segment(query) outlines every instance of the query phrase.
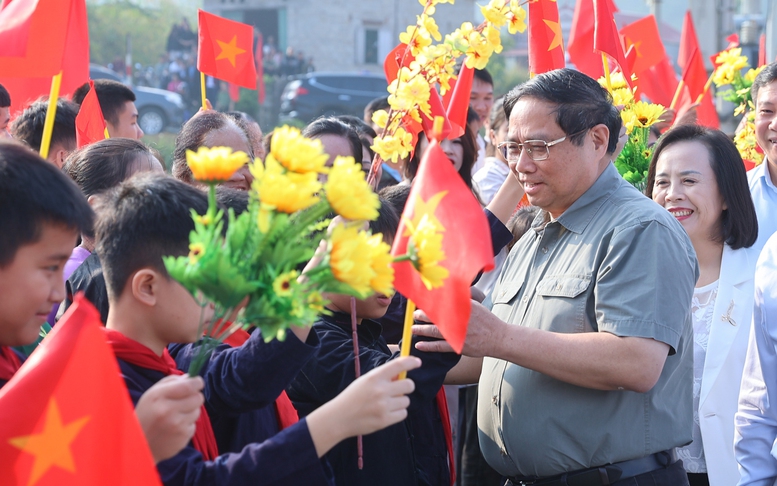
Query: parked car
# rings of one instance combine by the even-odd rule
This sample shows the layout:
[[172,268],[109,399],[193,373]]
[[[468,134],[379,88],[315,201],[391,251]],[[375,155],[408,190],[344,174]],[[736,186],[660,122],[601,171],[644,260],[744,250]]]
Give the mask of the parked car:
[[362,118],[365,106],[374,99],[383,96],[387,96],[387,82],[383,75],[368,73],[348,73],[315,72],[295,77],[287,83],[281,96],[280,116],[281,120],[297,119],[307,123],[322,115],[353,115]]
[[[135,104],[138,111],[138,122],[142,130],[147,134],[153,135],[168,129],[175,132],[179,131],[184,121],[184,102],[180,95],[171,91],[135,85],[132,89],[136,96]],[[98,65],[90,64],[90,76],[91,80],[102,79],[109,79],[120,82],[124,82],[114,71]]]

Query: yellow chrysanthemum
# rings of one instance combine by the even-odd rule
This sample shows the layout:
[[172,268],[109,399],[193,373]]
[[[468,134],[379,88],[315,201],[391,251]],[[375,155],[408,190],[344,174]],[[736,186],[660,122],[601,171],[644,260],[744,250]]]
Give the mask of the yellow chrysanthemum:
[[379,199],[367,183],[361,164],[357,164],[352,157],[345,157],[337,156],[329,173],[328,179],[324,187],[328,202],[337,214],[349,220],[373,220],[378,217]]
[[751,84],[754,82],[755,78],[761,71],[765,66],[760,66],[760,67],[753,69],[752,68],[747,71],[743,78],[749,83]]
[[522,8],[519,2],[515,0],[511,0],[509,9],[510,11],[508,27],[508,32],[511,34],[522,33],[527,29],[526,18],[527,15],[525,9]]
[[273,280],[273,289],[276,295],[281,296],[290,296],[292,293],[292,288],[299,274],[296,270],[292,270],[281,274]]
[[626,106],[632,103],[634,100],[633,92],[628,87],[624,88],[614,89],[612,93],[613,101],[614,106]]
[[320,140],[309,139],[301,135],[300,130],[294,127],[284,126],[273,131],[270,154],[279,163],[289,171],[301,173],[313,172],[318,173],[327,173],[326,163],[329,157],[324,151],[323,145]]
[[636,115],[632,111],[628,109],[623,109],[620,113],[624,127],[626,128],[627,133],[631,133],[633,129],[637,122]]
[[316,291],[311,291],[307,296],[306,304],[309,308],[315,312],[319,313],[323,312],[326,304],[326,301],[320,292]]
[[500,27],[505,24],[508,20],[506,16],[508,9],[507,10],[504,0],[492,0],[485,6],[480,6],[480,10],[486,21],[496,27]]
[[370,284],[376,273],[372,268],[371,263],[372,252],[368,234],[362,231],[353,225],[338,225],[332,232],[331,238],[330,263],[332,273],[337,280],[348,285],[358,293],[365,295],[371,292]]
[[655,104],[639,101],[628,109],[633,113],[636,120],[635,122],[635,126],[646,128],[651,126],[656,123],[666,110],[661,104]]
[[187,164],[191,170],[194,179],[200,182],[211,184],[215,184],[227,181],[236,171],[249,162],[249,158],[247,154],[241,151],[233,152],[231,148],[225,147],[200,147],[196,153],[188,149],[186,153]]
[[743,159],[753,162],[755,165],[759,165],[763,162],[764,154],[760,152],[757,143],[754,124],[752,121],[748,121],[743,129],[736,134],[734,141],[738,151]]
[[425,213],[415,228],[410,223],[408,226],[411,233],[411,239],[417,259],[413,262],[420,275],[421,280],[429,290],[442,286],[449,273],[448,269],[438,264],[445,260],[446,256],[442,247],[442,233],[438,227],[429,216]]
[[414,148],[412,144],[413,138],[412,134],[401,127],[398,127],[393,135],[384,135],[375,139],[371,148],[384,160],[389,160],[397,162],[399,158],[406,158]]
[[263,164],[257,160],[251,167],[251,171],[255,178],[253,186],[258,195],[259,199],[265,206],[284,213],[293,213],[309,207],[318,201],[317,193],[322,188],[315,172],[300,173],[290,172],[285,172],[282,167],[270,153]]
[[748,66],[748,61],[746,56],[741,55],[742,49],[740,48],[732,48],[719,53],[715,60],[715,65],[725,65],[736,71],[743,69]]
[[371,287],[375,292],[387,295],[393,294],[394,269],[392,265],[393,258],[390,254],[391,247],[384,242],[382,234],[375,234],[368,239],[372,249],[371,260],[371,266],[376,275],[369,282]]

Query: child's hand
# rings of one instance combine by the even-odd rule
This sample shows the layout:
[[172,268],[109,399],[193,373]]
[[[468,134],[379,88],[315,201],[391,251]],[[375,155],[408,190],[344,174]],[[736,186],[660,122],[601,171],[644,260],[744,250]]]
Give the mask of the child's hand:
[[357,379],[335,398],[310,414],[306,419],[309,430],[319,458],[344,439],[358,435],[365,435],[387,427],[405,419],[410,401],[406,395],[413,392],[415,386],[411,379],[395,380],[401,371],[407,371],[420,367],[422,360],[411,356],[393,360],[373,370]]
[[200,376],[192,378],[187,375],[166,377],[155,384],[142,395],[135,408],[135,412],[141,425],[155,461],[159,462],[174,456],[188,444],[195,432],[195,423],[199,416],[204,399],[202,392],[204,385],[204,380]]

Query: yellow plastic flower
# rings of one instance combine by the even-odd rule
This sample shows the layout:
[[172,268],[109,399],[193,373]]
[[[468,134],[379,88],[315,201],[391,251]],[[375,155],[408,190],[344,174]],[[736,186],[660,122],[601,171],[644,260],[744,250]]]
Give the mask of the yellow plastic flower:
[[501,35],[499,30],[490,26],[486,26],[483,32],[483,35],[486,39],[493,53],[500,53],[502,50],[501,39]]
[[467,58],[465,62],[467,67],[477,69],[484,69],[486,66],[493,51],[493,47],[487,38],[477,32],[473,32],[469,37],[469,46],[466,51]]
[[190,252],[188,256],[191,263],[195,263],[201,258],[204,253],[206,249],[203,243],[198,242],[196,243],[191,243],[189,246]]
[[433,221],[428,214],[424,214],[416,227],[412,227],[412,224],[407,225],[411,233],[411,239],[417,258],[414,262],[415,266],[419,273],[422,281],[429,290],[442,286],[445,280],[449,275],[449,271],[438,263],[445,260],[446,256],[442,247],[442,234],[441,230]]
[[430,34],[423,29],[419,28],[415,25],[407,26],[407,30],[399,35],[399,39],[401,43],[408,45],[411,51],[414,55],[421,49],[431,44],[432,40]]
[[253,186],[258,195],[259,199],[265,206],[284,213],[293,213],[306,208],[318,202],[317,192],[322,188],[315,172],[300,173],[290,172],[285,172],[282,167],[274,158],[268,155],[263,164],[257,160],[251,167],[251,171],[255,178]]
[[194,179],[200,182],[211,184],[215,184],[228,181],[235,172],[250,161],[247,154],[241,151],[233,152],[231,148],[225,147],[200,147],[196,153],[188,149],[186,155],[187,163],[192,172]]
[[328,202],[337,214],[349,220],[373,220],[378,217],[379,199],[367,183],[361,165],[356,163],[352,157],[345,157],[337,156],[330,171],[328,179],[324,187]]
[[527,15],[525,9],[522,8],[519,2],[515,0],[511,0],[509,9],[510,11],[508,27],[508,32],[511,34],[522,33],[527,29],[526,18]]
[[626,106],[632,103],[634,100],[633,92],[628,88],[620,88],[618,89],[614,89],[612,93],[613,101],[614,106]]
[[439,42],[442,38],[438,27],[434,18],[425,14],[421,14],[423,15],[417,16],[417,24],[431,36],[434,40]]
[[754,122],[750,121],[747,121],[744,128],[736,134],[734,141],[738,151],[743,159],[753,162],[756,165],[760,165],[763,161],[764,157],[763,153],[759,152],[755,132]]
[[371,263],[372,251],[368,234],[353,225],[338,225],[332,232],[330,242],[331,246],[330,253],[330,265],[332,273],[337,280],[348,285],[358,293],[365,295],[371,292],[370,284],[375,276],[375,272],[372,268]]
[[631,133],[634,127],[638,122],[637,118],[635,113],[629,109],[623,109],[620,113],[624,126],[629,134]]
[[375,139],[371,148],[384,160],[389,160],[397,162],[399,158],[403,158],[407,157],[414,147],[412,145],[413,135],[402,128],[398,127],[393,135],[386,134]]
[[281,296],[290,296],[292,293],[292,288],[299,274],[296,270],[292,270],[281,274],[273,281],[273,289],[276,295]]
[[384,242],[382,234],[375,234],[368,239],[372,249],[371,260],[371,266],[376,275],[369,282],[371,287],[375,292],[387,295],[393,294],[394,269],[392,265],[393,258],[390,254],[391,247]]
[[608,88],[606,82],[606,78],[603,76],[598,79],[599,84],[606,89],[611,89],[611,93],[616,90],[625,88],[629,90],[629,86],[626,81],[624,75],[620,72],[613,72],[610,76],[610,88]]
[[419,110],[428,115],[431,109],[429,104],[430,92],[431,89],[429,84],[423,76],[406,68],[402,68],[399,72],[398,78],[391,83],[388,88],[389,93],[388,102],[393,109],[398,111],[407,112],[420,122]]
[[765,66],[760,66],[760,67],[753,69],[752,68],[748,70],[744,76],[745,81],[746,81],[751,84],[754,82],[755,78],[761,71]]
[[657,122],[661,116],[665,112],[665,108],[659,104],[655,104],[639,101],[632,106],[629,110],[634,114],[636,121],[635,126],[646,128],[651,126]]
[[312,291],[307,295],[307,299],[306,303],[309,308],[313,311],[317,313],[323,312],[326,304],[326,301],[320,292],[316,291]]
[[732,48],[722,52],[716,57],[715,62],[716,65],[725,65],[736,71],[743,69],[748,66],[748,61],[746,56],[741,55],[742,49],[740,48]]
[[300,130],[294,127],[284,126],[273,131],[270,154],[275,160],[288,170],[301,173],[313,172],[320,173],[327,173],[326,163],[329,157],[324,151],[323,145],[320,140],[309,139],[301,135]]
[[376,110],[372,116],[372,120],[378,127],[382,128],[386,128],[388,121],[388,113],[384,110]]
[[486,21],[496,27],[500,27],[505,24],[508,20],[506,16],[508,9],[506,7],[504,0],[492,0],[485,6],[480,6],[480,10]]

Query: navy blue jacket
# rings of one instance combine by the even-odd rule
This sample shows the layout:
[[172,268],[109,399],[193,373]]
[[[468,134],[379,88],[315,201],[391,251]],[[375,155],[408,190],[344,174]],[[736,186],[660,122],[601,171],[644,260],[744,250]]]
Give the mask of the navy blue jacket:
[[[363,438],[364,469],[357,468],[357,440],[353,438],[343,441],[325,455],[334,472],[336,485],[347,486],[367,485],[372,486],[420,485],[449,486],[450,480],[444,438],[437,447],[426,449],[421,445],[433,437],[443,437],[435,396],[442,385],[447,371],[458,363],[459,356],[453,353],[422,353],[413,347],[412,354],[420,357],[423,363],[421,368],[411,371],[408,375],[415,383],[415,390],[410,396],[411,402],[406,420]],[[321,316],[313,328],[321,342],[321,349],[317,355],[306,363],[287,391],[301,416],[306,415],[333,398],[355,380],[350,314],[336,313],[331,316]],[[364,319],[358,328],[361,371],[366,373],[400,354],[392,354],[381,334],[381,325],[374,321]],[[415,437],[417,430],[429,435],[425,437]]]
[[[156,464],[165,486],[202,485],[330,485],[318,458],[305,419],[261,443],[250,443],[238,452],[223,454],[213,461],[205,461],[200,453],[190,444],[174,457]],[[285,355],[313,354],[317,345],[314,340],[312,346],[302,343],[290,333],[285,341],[265,343],[259,334],[255,333],[244,345],[238,348],[223,349],[211,356],[202,373],[205,383],[204,395],[209,416],[213,419],[223,414],[241,414],[272,403],[297,371],[277,362]],[[118,360],[119,366],[132,400],[136,404],[143,392],[166,375],[160,372],[143,368]],[[180,346],[176,353],[181,355]]]

